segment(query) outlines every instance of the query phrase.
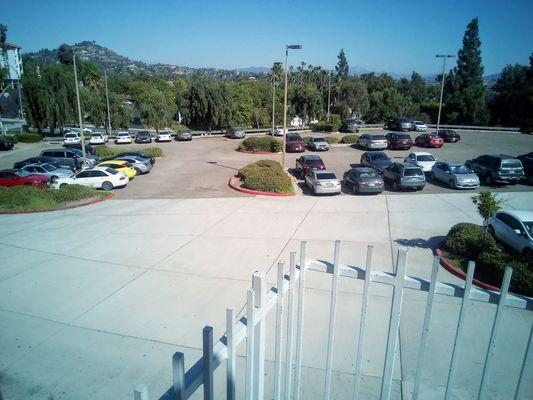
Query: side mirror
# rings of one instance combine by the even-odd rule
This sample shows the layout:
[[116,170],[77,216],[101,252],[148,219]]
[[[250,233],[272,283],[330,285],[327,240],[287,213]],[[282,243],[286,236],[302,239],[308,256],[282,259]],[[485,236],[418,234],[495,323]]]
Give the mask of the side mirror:
[[517,235],[521,236],[522,235],[522,231],[518,229],[514,229],[514,231]]

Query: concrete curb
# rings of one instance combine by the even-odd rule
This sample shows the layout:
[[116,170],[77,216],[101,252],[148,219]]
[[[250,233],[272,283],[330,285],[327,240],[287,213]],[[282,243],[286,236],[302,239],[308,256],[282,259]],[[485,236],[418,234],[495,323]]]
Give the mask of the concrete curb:
[[291,194],[287,194],[268,192],[259,191],[243,188],[240,185],[240,181],[237,177],[233,176],[229,178],[228,185],[228,186],[235,190],[243,193],[262,196],[281,197],[290,197],[295,196],[295,193]]
[[94,199],[93,199],[85,203],[61,207],[56,207],[48,209],[38,210],[20,210],[4,211],[0,211],[0,215],[21,214],[41,213],[42,212],[57,211],[71,209],[94,204],[107,200],[114,197],[115,193],[111,193],[103,197]]
[[276,152],[260,151],[256,151],[242,150],[236,149],[237,152],[248,154],[255,154],[272,155],[281,154],[281,152]]
[[[453,264],[448,260],[442,256],[442,252],[438,245],[435,249],[435,253],[440,259],[440,264],[449,272],[462,279],[466,279],[466,273],[461,269]],[[473,284],[484,289],[489,290],[496,291],[500,291],[500,287],[493,286],[477,279],[473,279]]]

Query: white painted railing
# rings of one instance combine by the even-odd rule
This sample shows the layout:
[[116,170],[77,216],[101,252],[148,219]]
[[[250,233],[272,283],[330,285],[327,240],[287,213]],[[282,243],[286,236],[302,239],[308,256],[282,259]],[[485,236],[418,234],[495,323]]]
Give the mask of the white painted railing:
[[[474,288],[472,284],[475,267],[473,262],[469,263],[464,287],[436,281],[440,258],[434,257],[430,280],[406,276],[407,250],[399,249],[394,273],[372,271],[372,246],[367,247],[366,268],[341,264],[339,259],[340,241],[335,241],[334,263],[306,258],[306,242],[301,242],[299,265],[296,264],[296,253],[290,253],[290,264],[289,275],[285,275],[283,262],[279,262],[277,268],[277,284],[266,293],[264,273],[253,273],[252,288],[247,291],[246,315],[236,321],[234,309],[227,309],[227,333],[214,345],[212,327],[205,327],[203,331],[203,356],[188,371],[184,371],[184,354],[178,352],[173,355],[173,384],[159,400],[175,399],[186,400],[203,385],[204,399],[214,399],[213,374],[217,367],[226,362],[226,398],[232,400],[236,399],[236,347],[246,339],[246,359],[245,398],[249,400],[264,399],[265,331],[266,318],[270,311],[275,310],[274,388],[272,397],[276,400],[299,399],[301,390],[302,344],[304,334],[305,284],[307,270],[333,274],[331,291],[326,362],[323,399],[330,399],[331,390],[332,365],[336,323],[338,284],[340,277],[364,280],[359,324],[355,365],[355,376],[352,398],[359,399],[361,384],[370,282],[393,285],[393,292],[380,395],[380,399],[386,400],[390,398],[404,291],[410,289],[428,292],[413,388],[412,400],[418,399],[424,364],[432,311],[436,294],[462,298],[445,391],[445,399],[450,399],[454,388],[457,359],[462,342],[463,330],[469,304],[468,300],[497,304],[477,398],[485,398],[503,313],[506,307],[533,310],[533,299],[507,294],[513,270],[509,267],[505,270],[500,293]],[[530,331],[527,347],[522,362],[514,399],[523,399],[525,387],[525,374],[532,361],[532,335]],[[149,400],[147,386],[137,385],[134,389],[134,400]],[[285,334],[285,368],[282,367],[284,313],[288,313]],[[294,310],[297,295],[298,311]],[[287,309],[284,299],[288,294]]]

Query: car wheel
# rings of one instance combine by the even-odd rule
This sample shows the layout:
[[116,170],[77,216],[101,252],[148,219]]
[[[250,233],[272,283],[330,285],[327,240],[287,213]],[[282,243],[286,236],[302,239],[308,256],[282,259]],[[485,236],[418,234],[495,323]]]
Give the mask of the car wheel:
[[135,167],[134,169],[135,169],[137,175],[141,175],[142,173],[142,172],[139,168]]
[[102,183],[102,189],[106,191],[110,191],[113,190],[113,184],[111,182],[107,181],[106,181]]
[[492,186],[494,183],[493,177],[491,173],[488,173],[485,177],[485,181],[487,185]]
[[435,176],[433,172],[430,172],[428,175],[429,180],[433,180],[431,181],[435,180]]
[[63,189],[67,187],[69,185],[67,183],[63,183],[59,185],[60,189]]
[[450,188],[455,190],[456,189],[456,185],[454,180],[450,180],[449,184]]
[[495,233],[494,229],[490,224],[488,227],[488,234],[494,238],[495,240],[496,236],[495,238]]
[[352,186],[352,192],[353,194],[357,194],[358,192],[358,188],[356,184],[354,183]]
[[58,178],[59,177],[54,175],[52,176],[51,176],[50,180],[53,181],[57,180]]
[[394,191],[398,191],[398,185],[396,181],[394,179],[392,186],[392,187]]

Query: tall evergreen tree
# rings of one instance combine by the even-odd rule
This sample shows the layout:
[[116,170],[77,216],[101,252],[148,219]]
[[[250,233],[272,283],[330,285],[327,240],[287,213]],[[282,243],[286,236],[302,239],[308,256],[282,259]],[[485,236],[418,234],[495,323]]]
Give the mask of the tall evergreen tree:
[[348,75],[349,71],[349,67],[344,50],[342,49],[341,48],[339,55],[337,56],[338,60],[338,62],[335,68],[337,73],[337,78],[346,78]]
[[58,58],[60,63],[62,64],[69,65],[73,63],[73,49],[72,47],[68,45],[63,43],[59,47],[57,51]]
[[458,53],[457,66],[449,78],[454,81],[448,86],[451,90],[447,93],[446,100],[446,112],[443,118],[445,121],[466,124],[487,124],[489,116],[486,104],[485,94],[485,87],[483,81],[483,77],[484,69],[482,65],[481,50],[481,42],[479,36],[478,18],[476,16],[468,25],[463,38],[463,47]]

